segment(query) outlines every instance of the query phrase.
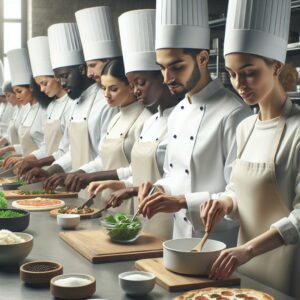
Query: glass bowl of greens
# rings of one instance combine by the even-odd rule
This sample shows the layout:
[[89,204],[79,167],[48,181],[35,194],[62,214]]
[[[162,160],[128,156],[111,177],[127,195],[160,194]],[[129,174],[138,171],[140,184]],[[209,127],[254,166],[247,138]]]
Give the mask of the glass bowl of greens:
[[124,213],[116,213],[114,214],[108,214],[100,218],[100,222],[102,226],[106,228],[108,235],[112,241],[119,243],[129,243],[133,242],[137,239],[142,228],[142,222],[137,216],[132,220],[133,215],[128,215]]

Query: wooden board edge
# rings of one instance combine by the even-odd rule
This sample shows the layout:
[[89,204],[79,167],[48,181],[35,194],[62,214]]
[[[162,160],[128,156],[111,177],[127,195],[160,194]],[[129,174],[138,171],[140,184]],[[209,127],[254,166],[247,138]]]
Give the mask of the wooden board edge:
[[69,198],[78,198],[78,193],[74,193],[74,194],[63,195],[59,194],[57,195],[53,194],[43,195],[15,195],[17,196],[9,195],[8,195],[4,197],[8,200],[21,200],[37,198],[37,197],[44,198],[50,198],[57,199],[64,198],[62,199]]
[[[89,219],[98,218],[100,210],[100,209],[95,208],[97,211],[92,214],[86,215],[80,215],[80,218],[83,219]],[[55,208],[57,209],[53,209],[49,211],[49,215],[54,218],[56,218],[58,214],[55,214],[54,211],[56,211],[60,208]]]

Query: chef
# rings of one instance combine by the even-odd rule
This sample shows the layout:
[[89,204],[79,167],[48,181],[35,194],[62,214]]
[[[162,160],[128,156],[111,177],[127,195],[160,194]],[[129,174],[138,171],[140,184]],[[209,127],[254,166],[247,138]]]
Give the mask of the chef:
[[[232,162],[235,157],[235,130],[240,121],[250,114],[250,110],[246,108],[236,96],[225,88],[219,79],[211,80],[207,67],[209,59],[209,33],[207,0],[188,1],[184,0],[176,1],[158,0],[156,15],[156,59],[161,69],[165,82],[173,94],[186,94],[185,99],[180,102],[171,114],[168,121],[168,132],[170,139],[165,157],[164,178],[154,183],[159,187],[159,191],[148,197],[146,196],[151,188],[152,184],[148,183],[141,186],[140,197],[142,214],[150,218],[159,212],[175,213],[173,238],[190,237],[196,235],[202,236],[204,231],[200,218],[200,204],[209,199],[211,194],[217,193],[223,190],[230,175]],[[223,241],[228,245],[235,245],[238,228],[236,223],[224,220],[211,238]]]
[[46,171],[39,168],[34,168],[25,174],[25,179],[29,181],[35,181],[50,177],[44,187],[49,188],[63,183],[66,172],[73,170],[77,170],[81,165],[88,162],[97,156],[97,147],[104,132],[106,133],[107,126],[114,113],[106,103],[102,92],[97,84],[87,77],[78,29],[76,23],[61,23],[50,26],[48,30],[48,34],[51,62],[56,77],[59,78],[61,83],[74,103],[70,113],[70,120],[59,147],[63,151],[67,148],[67,152],[62,156],[53,162],[51,167]]
[[[2,149],[0,151],[2,155],[4,151],[9,152],[14,151],[18,155],[28,155],[39,148],[42,144],[44,137],[43,127],[46,120],[46,111],[41,106],[33,95],[33,91],[30,85],[32,76],[28,54],[25,48],[21,48],[8,51],[7,55],[11,74],[13,91],[15,93],[18,100],[22,105],[26,105],[28,107],[22,112],[21,124],[18,129],[19,144],[15,144]],[[12,159],[8,157],[5,163],[10,161]]]
[[50,155],[58,159],[62,152],[58,152],[58,148],[69,119],[70,110],[73,104],[72,100],[68,97],[67,92],[62,87],[58,79],[54,77],[54,72],[51,63],[49,49],[48,37],[44,36],[39,36],[28,40],[28,46],[29,54],[34,80],[44,94],[53,99],[47,107],[47,118],[44,127],[44,140],[41,147],[29,156],[25,157],[19,166],[19,176],[23,175],[25,172],[34,167],[44,166]]
[[20,105],[13,90],[11,85],[11,81],[5,81],[2,88],[3,88],[3,92],[8,102],[14,107],[14,111],[10,121],[9,120],[7,131],[0,140],[0,145],[3,146],[10,144],[19,144],[18,129],[20,125],[22,114],[22,110],[24,110],[24,106]]
[[11,119],[14,112],[14,108],[12,104],[7,100],[3,89],[4,79],[4,70],[3,65],[1,60],[0,63],[0,111],[0,137],[2,137],[7,134],[8,126],[10,119]]
[[239,270],[254,279],[300,300],[300,289],[299,285],[300,275],[300,129],[300,108],[291,102],[284,89],[280,74],[284,70],[289,30],[291,0],[280,0],[266,1],[254,0],[248,1],[230,0],[229,3],[224,47],[225,65],[230,75],[232,85],[248,105],[259,104],[260,113],[245,120],[237,128],[237,159],[233,167],[231,178],[225,193],[221,195],[220,200],[210,201],[202,205],[203,220],[208,227],[214,226],[217,220],[207,217],[216,213],[239,219],[241,225],[237,247],[222,251],[211,270],[211,277],[218,279],[226,278],[239,266]]
[[[98,193],[108,188],[119,191],[112,194],[109,198],[113,207],[117,207],[125,200],[137,195],[139,185],[146,180],[155,181],[161,177],[163,173],[163,163],[168,140],[167,135],[167,120],[174,107],[179,101],[176,96],[171,94],[167,86],[162,84],[163,79],[155,58],[155,9],[146,9],[144,10],[136,10],[124,13],[119,18],[120,35],[125,67],[126,75],[130,82],[134,87],[134,91],[138,101],[151,109],[155,109],[156,113],[145,121],[142,132],[132,148],[131,157],[131,166],[124,168],[120,168],[116,170],[118,178],[122,181],[111,180],[92,182],[89,186],[90,194]],[[171,238],[172,234],[173,221],[170,214],[159,214],[144,224],[144,229],[166,239]],[[137,210],[138,203],[136,201],[134,211]]]

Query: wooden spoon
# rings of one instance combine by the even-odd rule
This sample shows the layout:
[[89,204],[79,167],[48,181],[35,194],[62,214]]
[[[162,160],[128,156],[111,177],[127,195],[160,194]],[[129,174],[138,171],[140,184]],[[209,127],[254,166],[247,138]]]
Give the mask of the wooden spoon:
[[205,231],[205,233],[203,237],[199,243],[192,249],[189,251],[194,252],[201,252],[202,249],[204,245],[208,238],[209,232],[207,231]]

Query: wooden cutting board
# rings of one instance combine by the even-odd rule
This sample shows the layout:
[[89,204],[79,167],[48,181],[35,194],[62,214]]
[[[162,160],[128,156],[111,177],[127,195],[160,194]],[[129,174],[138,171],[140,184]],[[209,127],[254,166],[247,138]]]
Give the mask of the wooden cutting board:
[[60,238],[61,238],[72,247],[91,262],[94,263],[141,259],[141,258],[158,257],[162,257],[162,240],[149,234],[142,232],[139,238],[135,242],[124,244],[113,243],[109,238],[104,228],[99,230],[85,230],[59,233]]
[[168,270],[164,267],[162,258],[156,258],[152,259],[144,259],[136,261],[135,264],[136,269],[153,273],[156,275],[156,283],[167,290],[171,292],[175,292],[186,291],[194,289],[209,287],[226,286],[235,286],[240,285],[240,278],[235,277],[231,277],[227,279],[218,281],[212,280],[206,277],[201,276],[190,276],[174,273]]
[[18,194],[21,192],[18,190],[4,190],[6,191],[1,191],[3,192],[5,197],[7,200],[14,199],[28,199],[40,197],[43,198],[76,198],[78,197],[78,193],[66,192],[56,192],[53,194],[42,194],[26,195],[22,195]]

